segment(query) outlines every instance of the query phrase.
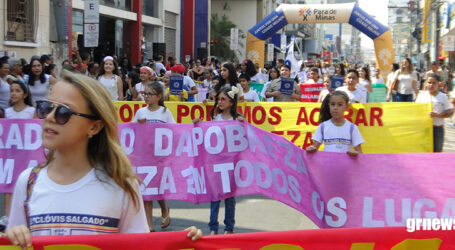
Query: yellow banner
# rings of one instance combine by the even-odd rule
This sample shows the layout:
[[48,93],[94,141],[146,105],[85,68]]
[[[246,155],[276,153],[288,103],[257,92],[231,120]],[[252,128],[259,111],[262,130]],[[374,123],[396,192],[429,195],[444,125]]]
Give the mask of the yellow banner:
[[[351,109],[347,112],[345,117],[357,125],[365,141],[362,148],[365,153],[393,153],[416,152],[432,152],[432,120],[429,115],[431,108],[431,103],[368,103],[364,104],[353,104]],[[318,125],[320,103],[303,103],[299,102],[291,103],[263,102],[250,102],[240,104],[239,110],[245,117],[248,122],[260,128],[270,132],[282,135],[300,147],[305,148],[311,144],[311,138]],[[210,120],[210,111],[213,107],[213,103],[208,104],[183,102],[166,102],[166,106],[172,113],[177,123],[191,123],[194,118],[203,117],[205,121]],[[119,123],[131,122],[137,109],[145,106],[145,102],[115,102],[118,112]]]

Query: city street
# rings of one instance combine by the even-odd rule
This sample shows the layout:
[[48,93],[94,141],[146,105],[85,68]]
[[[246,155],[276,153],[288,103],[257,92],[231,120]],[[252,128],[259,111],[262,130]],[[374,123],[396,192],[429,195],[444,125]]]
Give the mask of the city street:
[[446,152],[455,152],[455,126],[449,126],[446,122],[445,131],[445,138],[443,151]]

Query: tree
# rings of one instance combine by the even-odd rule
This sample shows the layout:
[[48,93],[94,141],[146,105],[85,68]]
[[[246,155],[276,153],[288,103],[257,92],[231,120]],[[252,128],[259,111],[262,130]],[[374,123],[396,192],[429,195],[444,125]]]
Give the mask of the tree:
[[[228,60],[237,60],[237,56],[236,56],[235,52],[230,49],[230,32],[231,28],[236,28],[235,24],[229,20],[225,14],[220,18],[217,13],[211,15],[211,28],[210,32],[211,46],[211,55],[215,56],[221,59]],[[244,37],[243,32],[239,29],[239,39]],[[229,7],[225,6],[224,10],[227,10]],[[239,43],[239,45],[243,47],[243,44]]]

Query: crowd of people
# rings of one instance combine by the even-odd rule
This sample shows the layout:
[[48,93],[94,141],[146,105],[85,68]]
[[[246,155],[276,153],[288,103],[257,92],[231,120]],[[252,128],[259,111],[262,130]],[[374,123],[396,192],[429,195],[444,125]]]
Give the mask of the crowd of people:
[[[173,115],[166,107],[164,101],[215,102],[210,116],[214,121],[245,120],[236,110],[239,102],[295,102],[302,101],[301,86],[307,84],[319,84],[323,86],[316,101],[321,102],[320,123],[312,139],[315,143],[305,150],[314,154],[323,143],[325,151],[346,153],[354,157],[362,152],[361,145],[364,141],[357,126],[343,118],[351,103],[365,103],[372,100],[371,96],[376,88],[384,88],[384,101],[411,102],[433,102],[433,110],[429,115],[433,118],[434,152],[441,152],[444,138],[444,119],[453,115],[454,95],[450,106],[449,95],[453,87],[453,77],[447,66],[440,69],[433,63],[430,70],[423,74],[415,70],[410,59],[406,58],[399,64],[394,63],[386,79],[381,74],[380,70],[374,66],[339,63],[331,64],[319,61],[303,63],[297,72],[293,72],[291,67],[281,60],[262,69],[250,60],[245,60],[240,63],[231,62],[221,63],[217,60],[207,58],[181,63],[171,56],[164,62],[163,56],[133,66],[128,58],[118,59],[114,56],[107,56],[100,62],[93,61],[89,54],[77,52],[73,61],[65,60],[60,67],[55,65],[50,55],[32,57],[28,63],[23,59],[5,57],[0,59],[0,116],[6,118],[43,119],[43,145],[50,150],[46,163],[32,170],[26,170],[19,178],[17,184],[24,187],[16,187],[12,202],[11,195],[5,195],[5,214],[0,223],[7,224],[9,215],[9,236],[15,243],[29,243],[30,232],[25,216],[15,211],[25,198],[29,203],[38,202],[25,193],[26,183],[32,171],[43,171],[59,185],[70,184],[95,171],[100,171],[102,177],[118,185],[119,192],[124,192],[140,215],[128,212],[131,222],[142,220],[136,227],[122,229],[117,232],[155,231],[152,218],[153,202],[142,203],[136,184],[128,179],[134,179],[126,156],[119,151],[115,120],[115,109],[111,101],[145,101],[147,106],[138,110],[133,122],[143,123],[147,122],[176,123]],[[234,233],[235,197],[226,199],[225,233]],[[218,234],[218,212],[221,201],[213,201],[211,205],[211,212],[209,226],[212,234]],[[159,202],[161,210],[161,228],[166,228],[171,224],[170,210],[165,200]],[[170,92],[170,81],[173,76],[183,77],[183,90],[177,94]],[[34,181],[41,187],[47,181],[39,177]],[[342,79],[341,84],[334,87],[333,82],[335,78]],[[97,154],[109,155],[112,159],[99,159]],[[289,89],[284,93],[282,83],[290,83]],[[198,235],[197,229],[191,228],[191,237]],[[253,89],[252,84],[260,85],[259,89]],[[61,135],[68,132],[68,141]],[[76,165],[70,160],[79,157]],[[104,152],[97,152],[101,144]],[[33,209],[24,213],[37,212]],[[202,122],[199,118],[193,123]]]

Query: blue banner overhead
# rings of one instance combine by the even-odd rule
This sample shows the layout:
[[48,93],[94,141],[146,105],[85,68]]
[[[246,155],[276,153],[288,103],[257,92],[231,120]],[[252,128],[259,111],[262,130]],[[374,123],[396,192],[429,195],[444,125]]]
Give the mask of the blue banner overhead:
[[280,9],[279,9],[274,11],[264,19],[248,31],[250,32],[250,33],[259,39],[264,40],[276,33],[277,31],[287,25],[288,23],[284,14],[282,10]]
[[380,36],[388,30],[389,30],[389,28],[383,25],[367,13],[361,9],[360,9],[358,5],[356,4],[353,9],[351,16],[349,20],[349,24],[350,24],[356,28],[369,37],[374,40],[375,39]]

